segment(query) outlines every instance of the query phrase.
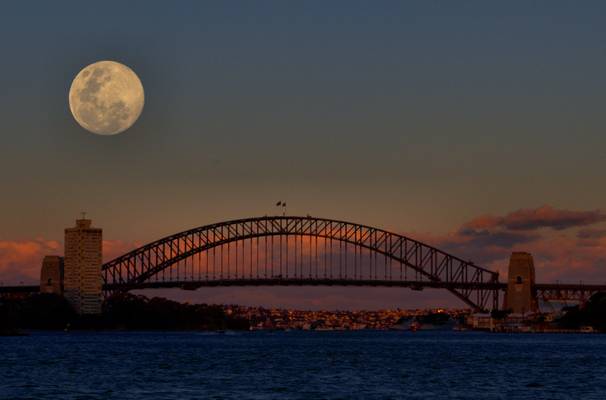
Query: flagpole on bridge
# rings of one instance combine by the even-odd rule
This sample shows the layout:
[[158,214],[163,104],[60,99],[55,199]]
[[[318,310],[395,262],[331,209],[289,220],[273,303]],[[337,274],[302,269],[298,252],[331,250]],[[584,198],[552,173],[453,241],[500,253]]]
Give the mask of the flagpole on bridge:
[[286,202],[279,201],[276,203],[276,207],[281,207],[282,209],[283,216],[287,215],[286,214]]

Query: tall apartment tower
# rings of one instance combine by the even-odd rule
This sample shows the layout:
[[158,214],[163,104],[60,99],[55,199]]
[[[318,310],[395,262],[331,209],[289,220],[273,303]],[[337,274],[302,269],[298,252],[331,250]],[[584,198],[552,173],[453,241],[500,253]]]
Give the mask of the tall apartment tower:
[[535,291],[533,287],[535,283],[535,269],[532,254],[524,252],[513,252],[510,258],[508,274],[508,283],[506,297],[506,303],[505,307],[512,310],[512,312],[522,314],[530,312],[534,312],[538,310],[538,304]]
[[76,227],[65,229],[64,276],[64,294],[69,303],[73,306],[78,314],[100,314],[102,301],[102,229],[91,227],[91,220],[83,218],[76,220]]

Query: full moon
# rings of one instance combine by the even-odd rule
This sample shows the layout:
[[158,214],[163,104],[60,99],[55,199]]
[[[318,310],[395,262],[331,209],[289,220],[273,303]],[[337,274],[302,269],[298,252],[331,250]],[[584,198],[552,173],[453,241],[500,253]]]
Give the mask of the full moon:
[[141,114],[144,104],[144,92],[142,84],[135,72],[128,67],[120,63],[112,61],[100,61],[89,65],[80,71],[74,79],[69,92],[69,103],[71,112],[76,121],[84,128],[93,133],[101,135],[114,135],[122,132],[131,127]]

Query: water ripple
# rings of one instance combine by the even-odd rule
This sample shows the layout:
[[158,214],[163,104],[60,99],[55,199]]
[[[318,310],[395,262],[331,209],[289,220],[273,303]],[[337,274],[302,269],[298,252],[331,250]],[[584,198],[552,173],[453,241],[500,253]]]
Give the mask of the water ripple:
[[260,332],[231,335],[218,335],[194,333],[54,333],[38,332],[26,337],[0,338],[0,398],[5,399],[246,399],[390,399],[394,398],[505,399],[606,399],[606,335],[508,335],[467,332],[295,332],[273,333]]

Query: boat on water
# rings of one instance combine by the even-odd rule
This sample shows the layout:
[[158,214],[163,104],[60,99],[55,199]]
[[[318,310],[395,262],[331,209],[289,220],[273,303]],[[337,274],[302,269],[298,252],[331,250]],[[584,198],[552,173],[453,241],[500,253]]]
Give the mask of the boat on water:
[[403,317],[395,324],[390,328],[393,330],[407,331],[428,330],[453,330],[456,325],[456,321],[447,313],[439,311],[430,313],[407,317]]

